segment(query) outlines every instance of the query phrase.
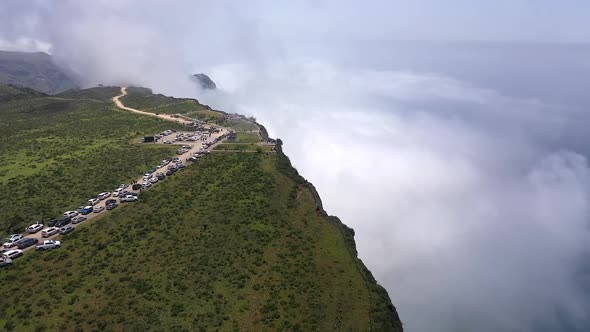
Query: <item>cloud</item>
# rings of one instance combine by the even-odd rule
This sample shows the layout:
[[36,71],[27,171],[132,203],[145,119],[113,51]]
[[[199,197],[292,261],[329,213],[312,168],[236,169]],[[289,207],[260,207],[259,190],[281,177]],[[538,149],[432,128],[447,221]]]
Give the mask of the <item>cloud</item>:
[[535,100],[510,98],[492,90],[478,88],[451,78],[435,75],[342,68],[323,63],[303,61],[276,65],[261,73],[236,64],[212,70],[221,88],[227,87],[228,95],[207,96],[214,105],[232,100],[224,107],[256,116],[285,141],[285,149],[303,175],[318,187],[327,209],[355,228],[360,255],[388,290],[409,331],[544,331],[563,330],[582,331],[590,327],[590,303],[582,285],[578,284],[581,262],[590,249],[590,171],[586,156],[572,150],[561,139],[586,115],[557,112],[554,106]]
[[51,53],[52,45],[46,42],[34,39],[24,37],[20,37],[14,40],[10,40],[0,39],[0,50],[9,51],[34,52],[40,52]]
[[[344,2],[316,1],[287,5],[255,0],[247,6],[235,1],[207,2],[111,1],[89,2],[37,0],[33,5],[14,1],[0,8],[0,39],[33,46],[40,40],[51,45],[54,56],[74,67],[89,83],[144,85],[174,96],[195,96],[218,109],[258,116],[273,136],[283,138],[286,151],[300,172],[318,187],[327,210],[355,229],[360,255],[388,291],[408,331],[590,331],[590,283],[588,278],[590,173],[588,165],[587,94],[590,49],[584,45],[469,43],[393,43],[390,39],[469,39],[487,40],[505,37],[536,40],[558,24],[542,24],[550,10],[520,1],[504,1],[481,5],[486,15],[458,0],[455,6],[426,0],[404,5],[400,2],[373,1],[361,7]],[[550,34],[553,41],[584,40],[585,30],[573,29],[583,21],[579,15],[564,15],[569,20]],[[206,72],[216,81],[219,91],[201,92],[186,77],[192,72]],[[539,10],[539,17],[526,16],[531,8]],[[524,20],[532,24],[515,30]],[[554,10],[567,13],[566,5]]]

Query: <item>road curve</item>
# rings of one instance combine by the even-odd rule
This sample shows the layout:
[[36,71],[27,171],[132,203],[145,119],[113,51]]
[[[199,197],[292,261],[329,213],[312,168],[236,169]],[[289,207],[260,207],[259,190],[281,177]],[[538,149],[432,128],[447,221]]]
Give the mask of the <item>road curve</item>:
[[157,114],[140,110],[125,106],[119,99],[127,94],[127,87],[121,87],[121,94],[112,98],[113,101],[118,108],[132,112],[144,115],[156,117],[169,121],[180,123],[185,125],[192,122],[181,118],[177,118],[167,114]]

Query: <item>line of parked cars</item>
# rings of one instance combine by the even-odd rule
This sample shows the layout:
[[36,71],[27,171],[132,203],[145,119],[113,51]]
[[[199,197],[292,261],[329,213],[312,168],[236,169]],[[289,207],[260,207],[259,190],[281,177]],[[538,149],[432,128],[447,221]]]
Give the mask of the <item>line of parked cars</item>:
[[[100,213],[106,210],[114,210],[120,203],[133,202],[138,200],[138,193],[126,189],[130,186],[126,184],[122,184],[112,192],[102,192],[87,201],[87,205],[80,206],[77,210],[71,210],[65,211],[60,219],[55,218],[47,221],[46,226],[41,222],[36,222],[25,229],[28,234],[34,234],[41,232],[41,238],[48,238],[57,234],[66,235],[76,229],[72,225],[81,223],[87,220],[90,213]],[[36,250],[47,250],[61,247],[61,242],[49,239],[40,244],[38,239],[34,237],[26,237],[22,234],[12,234],[4,242],[0,257],[0,267],[12,264],[12,260],[24,254],[23,250],[31,246],[36,245]],[[187,166],[177,157],[176,158],[163,160],[157,167],[145,173],[143,184],[135,183],[132,187],[133,190],[145,189],[149,188],[152,184],[162,180]],[[201,150],[193,156],[191,160],[195,161],[204,153],[210,153],[205,148],[201,148]],[[104,206],[97,206],[102,200],[106,201]],[[166,171],[157,171],[166,167]],[[118,197],[119,201],[111,197]],[[185,147],[190,149],[190,145]]]

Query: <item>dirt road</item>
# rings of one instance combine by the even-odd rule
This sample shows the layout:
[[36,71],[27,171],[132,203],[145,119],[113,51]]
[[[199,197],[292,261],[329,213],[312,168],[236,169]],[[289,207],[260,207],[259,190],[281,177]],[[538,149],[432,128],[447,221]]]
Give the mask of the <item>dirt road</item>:
[[[196,142],[178,141],[171,144],[179,147],[182,145],[191,145],[190,149],[186,153],[177,156],[183,163],[187,164],[187,158],[198,152],[205,143],[210,142],[227,132],[228,128],[218,128],[219,131],[206,136],[205,142],[200,141]],[[168,115],[150,113],[125,106],[125,105],[118,99],[127,94],[125,87],[121,87],[121,95],[113,97],[113,102],[121,109],[148,116],[155,116],[171,122],[184,123],[189,123],[190,121],[175,118]],[[107,213],[106,209],[101,212],[95,214],[94,212],[84,216],[87,220],[78,224],[68,224],[68,226],[78,227],[80,225],[87,223],[91,220]],[[37,238],[41,244],[44,240],[53,239],[61,235],[57,234],[43,239],[41,231],[34,234],[29,234],[24,237]],[[105,207],[107,199],[116,199],[119,207],[127,205],[133,205],[133,202],[127,203],[119,203],[118,197],[110,197],[97,203],[94,207]],[[178,132],[162,137],[156,144],[161,144],[168,139],[174,138],[175,135],[180,134],[185,132]],[[155,173],[159,172],[166,173],[168,164],[158,168]],[[139,184],[143,183],[143,174],[134,180]],[[132,190],[131,181],[126,189],[131,192],[139,192]],[[224,141],[222,140],[208,148],[211,150],[217,145]],[[24,252],[34,250],[34,246],[24,249]],[[105,191],[115,192],[116,188],[109,189],[105,187]],[[81,199],[81,205],[87,206],[89,204]],[[72,210],[76,210],[78,207],[71,207]],[[151,185],[158,185],[159,181]],[[173,157],[172,155],[169,159],[170,161]],[[16,246],[12,248],[10,249],[16,249]],[[48,228],[46,224],[44,228]],[[65,239],[68,239],[66,234]],[[61,217],[55,218],[60,219]]]
[[157,114],[144,111],[125,106],[119,99],[127,94],[127,87],[121,87],[121,94],[112,98],[113,101],[118,108],[132,112],[144,115],[156,117],[161,118],[165,120],[183,124],[187,124],[191,122],[187,120],[179,118],[176,118],[170,115],[166,114]]

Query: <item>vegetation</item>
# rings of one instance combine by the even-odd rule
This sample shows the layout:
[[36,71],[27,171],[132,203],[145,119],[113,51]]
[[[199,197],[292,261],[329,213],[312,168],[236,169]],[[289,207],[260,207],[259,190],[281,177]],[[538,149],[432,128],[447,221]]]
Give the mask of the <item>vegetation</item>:
[[240,119],[232,119],[224,122],[224,126],[230,127],[237,131],[237,132],[246,131],[254,131],[258,129],[256,125],[252,122]]
[[[326,331],[402,331],[401,324],[387,294],[357,257],[352,230],[325,212],[315,188],[298,174],[282,151],[278,140],[278,153],[212,153],[141,194],[139,202],[129,203],[77,228],[74,232],[63,237],[62,248],[46,252],[29,252],[9,267],[0,270],[0,297],[11,305],[0,305],[0,330],[13,331],[73,330],[78,331]],[[148,166],[172,154],[173,146],[130,144],[133,138],[176,126],[153,118],[116,110],[110,102],[102,101],[109,92],[90,90],[76,94],[76,99],[60,97],[35,97],[0,103],[0,151],[1,169],[0,222],[8,221],[7,228],[28,224],[34,213],[47,214],[75,207],[91,195],[137,176]],[[261,148],[252,143],[232,143],[219,146]]]
[[[120,183],[130,181],[164,158],[174,155],[174,147],[158,145],[144,146],[130,143],[133,138],[180,126],[168,122],[115,109],[112,102],[91,99],[109,93],[111,98],[117,92],[111,88],[99,88],[76,92],[78,99],[67,99],[49,96],[24,98],[0,103],[0,230],[7,233],[21,231],[34,221],[58,216],[65,210],[75,208],[99,192],[113,189]],[[22,88],[21,93],[26,94],[27,90]]]
[[127,89],[128,94],[120,99],[125,105],[134,108],[153,113],[170,114],[184,114],[197,111],[208,110],[208,107],[200,104],[197,100],[186,98],[177,98],[165,96],[161,94],[152,94],[150,89],[134,87],[131,87]]
[[[29,254],[17,260],[12,268],[0,271],[0,283],[9,286],[0,288],[0,297],[13,299],[11,305],[1,307],[0,326],[22,329],[75,330],[168,330],[181,331],[210,330],[295,331],[324,330],[368,330],[371,324],[386,324],[371,316],[374,305],[365,281],[359,272],[356,258],[347,249],[346,241],[336,225],[317,212],[311,191],[280,171],[278,156],[260,154],[215,154],[207,157],[141,195],[140,202],[116,210],[99,221],[84,225],[63,240],[63,248],[50,252]],[[59,300],[60,306],[50,305]]]
[[27,87],[50,94],[57,93],[75,88],[77,84],[67,73],[56,65],[50,55],[42,52],[16,52],[0,51],[0,84],[10,84]]

